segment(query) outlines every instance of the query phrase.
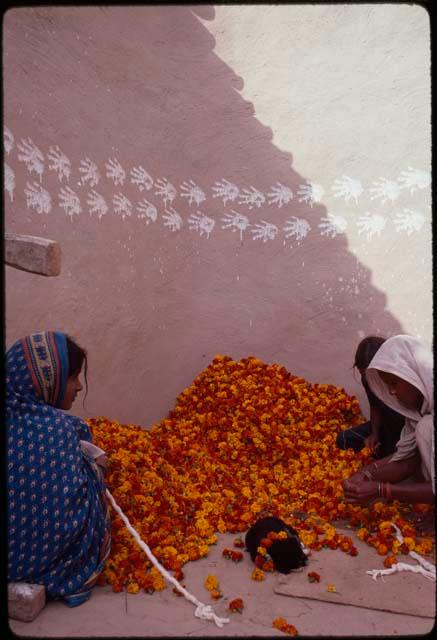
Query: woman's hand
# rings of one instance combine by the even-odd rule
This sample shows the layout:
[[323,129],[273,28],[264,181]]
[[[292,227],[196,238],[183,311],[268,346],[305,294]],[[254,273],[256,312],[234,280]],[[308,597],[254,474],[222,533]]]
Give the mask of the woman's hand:
[[367,480],[353,479],[344,480],[343,486],[344,488],[345,502],[356,504],[368,504],[378,498],[378,482]]
[[349,476],[343,483],[343,487],[345,487],[346,483],[355,483],[363,481],[368,481],[368,478],[364,475],[363,470],[364,469],[362,469]]
[[382,445],[379,441],[378,436],[375,434],[371,433],[366,439],[365,437],[365,446],[371,449],[371,450],[375,451]]

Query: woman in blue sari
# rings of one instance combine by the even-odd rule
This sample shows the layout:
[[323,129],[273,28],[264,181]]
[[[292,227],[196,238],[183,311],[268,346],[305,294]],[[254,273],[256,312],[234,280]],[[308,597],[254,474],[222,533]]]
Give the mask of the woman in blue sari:
[[103,452],[93,445],[89,426],[82,419],[66,414],[82,386],[79,379],[84,362],[86,381],[87,365],[86,352],[64,333],[50,331],[30,335],[16,342],[6,353],[6,411],[7,433],[8,511],[8,581],[45,585],[47,599],[63,599],[68,606],[75,606],[87,600],[109,553],[110,547],[110,520],[101,465],[104,459]]

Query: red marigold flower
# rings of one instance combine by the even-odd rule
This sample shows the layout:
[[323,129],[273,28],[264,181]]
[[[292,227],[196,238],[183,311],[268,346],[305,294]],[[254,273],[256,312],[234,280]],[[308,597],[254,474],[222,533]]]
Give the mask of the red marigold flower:
[[244,604],[242,599],[241,598],[238,598],[231,600],[228,607],[231,612],[236,612],[241,613],[244,607]]
[[317,573],[313,571],[311,572],[309,572],[308,575],[309,582],[320,582],[320,575]]
[[245,546],[245,544],[241,537],[238,537],[234,539],[233,543],[235,547],[240,548],[244,548]]
[[386,568],[390,568],[395,564],[397,563],[397,558],[393,555],[389,555],[384,559],[384,563],[383,563]]

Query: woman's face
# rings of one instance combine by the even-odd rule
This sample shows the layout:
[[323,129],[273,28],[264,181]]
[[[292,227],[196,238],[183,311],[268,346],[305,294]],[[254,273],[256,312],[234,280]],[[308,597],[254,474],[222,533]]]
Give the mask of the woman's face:
[[61,409],[66,410],[70,409],[77,395],[83,388],[79,378],[81,372],[79,371],[78,373],[73,375],[69,377],[67,381],[66,388],[63,400],[60,406]]
[[378,371],[379,376],[384,383],[388,386],[389,393],[396,396],[399,401],[405,408],[417,411],[420,411],[423,401],[423,395],[414,385],[395,375],[387,372]]

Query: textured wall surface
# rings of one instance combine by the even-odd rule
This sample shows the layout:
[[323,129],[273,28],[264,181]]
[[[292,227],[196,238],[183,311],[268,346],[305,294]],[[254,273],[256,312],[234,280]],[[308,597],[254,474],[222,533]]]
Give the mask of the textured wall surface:
[[3,25],[4,135],[6,230],[60,241],[63,255],[61,276],[48,279],[6,267],[6,346],[26,333],[47,328],[66,330],[89,349],[90,387],[85,409],[79,400],[73,410],[80,415],[100,415],[148,426],[166,414],[177,396],[218,352],[238,358],[253,355],[280,364],[312,381],[337,384],[358,395],[365,415],[369,410],[351,368],[357,343],[368,333],[421,335],[429,344],[432,336],[430,166],[430,17],[417,5],[351,5],[264,5],[90,7],[39,7],[8,10]]

